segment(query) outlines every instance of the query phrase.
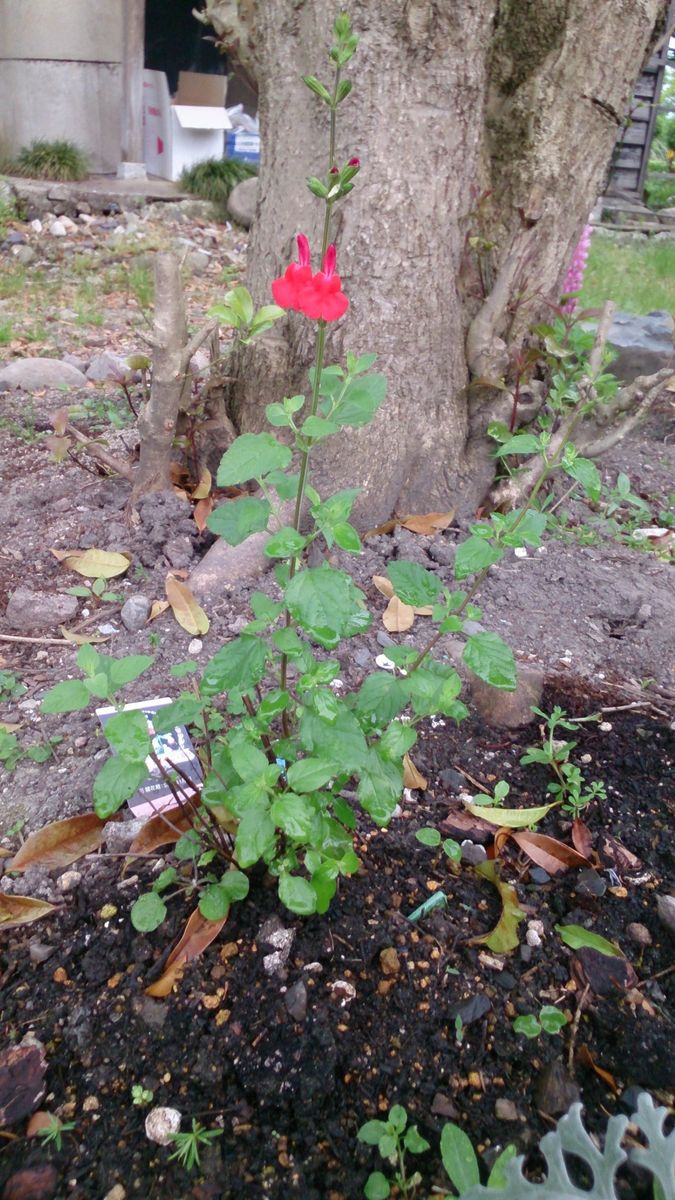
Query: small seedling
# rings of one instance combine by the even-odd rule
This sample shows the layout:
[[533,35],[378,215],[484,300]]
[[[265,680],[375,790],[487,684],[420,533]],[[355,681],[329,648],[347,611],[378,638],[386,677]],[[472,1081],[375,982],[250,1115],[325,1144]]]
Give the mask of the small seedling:
[[[358,1139],[368,1145],[376,1145],[382,1158],[395,1167],[394,1181],[402,1197],[413,1198],[422,1179],[418,1171],[409,1177],[406,1162],[407,1153],[421,1154],[430,1148],[429,1144],[419,1133],[416,1125],[408,1126],[408,1116],[405,1108],[398,1104],[390,1108],[387,1121],[371,1120],[362,1125],[357,1134]],[[390,1184],[383,1172],[375,1171],[370,1174],[364,1189],[365,1200],[386,1200],[392,1190]]]
[[415,832],[415,837],[421,844],[431,847],[436,847],[442,844],[444,852],[452,861],[457,862],[461,861],[461,847],[459,843],[453,839],[448,838],[443,840],[439,831],[432,827],[424,827]]
[[153,1091],[145,1088],[139,1084],[135,1084],[131,1086],[131,1096],[133,1106],[142,1107],[149,1105],[152,1101],[154,1097]]
[[6,670],[0,670],[0,702],[17,698],[26,692],[27,688],[12,671]]
[[170,1160],[177,1160],[186,1171],[190,1171],[196,1166],[200,1166],[200,1148],[205,1148],[216,1138],[223,1135],[223,1129],[214,1129],[208,1130],[193,1118],[191,1131],[185,1132],[178,1132],[173,1135],[173,1142],[176,1148],[174,1152],[169,1156]]
[[522,1034],[528,1038],[533,1039],[538,1037],[542,1031],[552,1035],[556,1034],[566,1025],[568,1020],[564,1013],[552,1005],[543,1005],[537,1018],[534,1014],[528,1014],[517,1017],[512,1023],[513,1030],[517,1034]]
[[465,1027],[461,1016],[457,1014],[454,1021],[455,1037],[455,1041],[458,1046],[461,1046],[463,1041]]
[[56,1116],[50,1114],[50,1122],[43,1128],[37,1131],[37,1135],[44,1146],[48,1146],[53,1145],[57,1152],[62,1151],[63,1139],[63,1134],[76,1128],[75,1122],[63,1122]]
[[593,800],[606,800],[605,783],[598,781],[587,783],[579,767],[569,760],[577,741],[563,741],[554,737],[557,729],[576,731],[582,722],[599,719],[596,713],[589,717],[570,720],[559,706],[555,706],[550,715],[535,707],[531,710],[545,722],[541,728],[542,736],[542,747],[528,747],[526,753],[520,760],[521,764],[537,763],[548,766],[556,776],[556,780],[548,785],[547,792],[561,802],[562,810],[577,818]]
[[67,593],[74,596],[87,599],[94,602],[94,604],[105,603],[120,603],[124,598],[122,594],[107,590],[107,580],[103,578],[97,578],[91,586],[85,585],[76,585],[66,589]]

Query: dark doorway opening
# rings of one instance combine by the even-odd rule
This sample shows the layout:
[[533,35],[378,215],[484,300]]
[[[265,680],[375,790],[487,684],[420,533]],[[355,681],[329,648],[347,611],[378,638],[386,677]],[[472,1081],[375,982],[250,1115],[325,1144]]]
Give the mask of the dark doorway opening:
[[193,8],[204,8],[204,2],[192,0],[146,0],[145,13],[145,68],[166,72],[170,94],[177,92],[179,71],[191,71],[209,74],[225,74],[227,70],[227,59],[218,50],[213,40],[213,31],[196,19],[193,14]]

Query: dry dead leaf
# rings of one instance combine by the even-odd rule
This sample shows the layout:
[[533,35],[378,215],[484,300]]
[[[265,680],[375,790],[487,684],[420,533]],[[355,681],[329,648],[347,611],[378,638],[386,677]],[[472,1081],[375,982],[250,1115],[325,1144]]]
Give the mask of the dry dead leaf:
[[93,812],[54,822],[31,834],[20,848],[12,861],[11,870],[21,871],[32,865],[38,864],[49,869],[64,867],[99,848],[103,841],[103,831],[107,822],[100,819]]
[[396,596],[392,596],[382,616],[382,621],[385,628],[390,632],[405,632],[413,626],[415,617],[415,611],[413,607],[403,603]]
[[49,418],[55,433],[59,437],[63,437],[70,419],[70,413],[68,407],[64,406],[56,410],[50,414]]
[[7,929],[12,928],[35,921],[49,915],[57,910],[56,906],[38,898],[0,893],[0,929]]
[[213,496],[208,496],[204,498],[199,499],[193,511],[193,517],[199,533],[203,533],[207,526],[207,520],[213,510],[214,504]]
[[590,861],[575,849],[560,841],[549,836],[524,830],[501,828],[495,836],[495,848],[498,854],[505,841],[511,838],[530,859],[552,876],[561,874],[571,867],[591,867]]
[[178,624],[192,635],[202,635],[208,632],[209,626],[209,620],[204,611],[198,603],[188,585],[178,580],[173,574],[168,574],[165,585],[167,598]]
[[403,777],[404,787],[410,789],[424,790],[427,786],[427,779],[417,770],[408,753],[403,756],[403,763],[404,775]]
[[394,594],[393,586],[388,577],[376,575],[372,577],[372,581],[377,590],[388,599],[392,598]]
[[152,604],[148,620],[151,621],[155,619],[169,608],[169,604],[168,600],[155,600]]
[[24,1043],[5,1048],[0,1055],[0,1126],[11,1125],[31,1113],[45,1094],[44,1076],[48,1068],[43,1046],[34,1039]]
[[111,635],[91,634],[78,634],[68,629],[64,626],[60,626],[59,628],[65,640],[77,645],[90,644],[98,644],[110,640]]
[[431,536],[449,526],[454,516],[454,509],[446,512],[435,512],[419,515],[410,515],[401,520],[402,527],[415,533],[427,536]]
[[212,485],[212,477],[208,467],[204,465],[201,469],[199,480],[192,492],[192,499],[196,501],[206,499],[210,493]]
[[572,828],[571,835],[573,844],[579,853],[590,859],[593,857],[592,835],[588,827],[581,818],[575,818],[572,824]]
[[168,957],[164,972],[160,978],[144,990],[146,995],[161,998],[167,996],[181,976],[186,965],[200,955],[217,936],[225,923],[226,918],[216,921],[207,921],[196,908],[189,918],[181,938]]
[[144,825],[129,847],[129,857],[128,861],[138,855],[150,853],[160,846],[177,841],[180,836],[192,827],[192,822],[182,809],[176,805],[157,814],[150,818]]
[[100,578],[108,579],[125,573],[129,568],[132,556],[121,553],[91,548],[84,551],[78,550],[70,550],[52,549],[51,552],[66,568],[84,576],[95,579]]

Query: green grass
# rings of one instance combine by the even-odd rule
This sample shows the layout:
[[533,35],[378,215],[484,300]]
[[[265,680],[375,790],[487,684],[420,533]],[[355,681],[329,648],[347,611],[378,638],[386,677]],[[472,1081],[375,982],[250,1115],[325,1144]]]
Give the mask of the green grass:
[[621,310],[641,315],[660,309],[675,313],[675,240],[645,240],[621,244],[607,237],[595,235],[592,239],[589,258],[580,299],[580,308],[599,308],[608,300],[613,300]]
[[660,178],[656,179],[650,177],[648,172],[645,184],[645,191],[647,203],[650,208],[657,210],[663,208],[675,206],[675,174],[669,179]]
[[217,159],[213,158],[197,164],[183,172],[179,180],[179,186],[184,190],[216,204],[219,208],[224,209],[230,193],[236,184],[257,174],[257,166],[237,159]]
[[74,181],[86,178],[89,170],[86,155],[74,144],[65,140],[55,141],[38,140],[20,150],[16,158],[8,163],[4,164],[4,168],[8,173],[31,178],[38,178],[65,181]]

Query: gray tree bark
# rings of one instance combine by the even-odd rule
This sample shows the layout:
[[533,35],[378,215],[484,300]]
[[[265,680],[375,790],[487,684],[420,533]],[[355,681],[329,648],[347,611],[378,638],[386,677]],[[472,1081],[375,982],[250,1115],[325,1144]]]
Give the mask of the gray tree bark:
[[[549,301],[556,302],[572,251],[599,191],[636,77],[665,16],[665,0],[351,0],[350,17],[361,42],[349,69],[355,91],[339,109],[338,162],[358,154],[363,166],[353,193],[337,212],[338,267],[351,309],[330,331],[329,362],[347,351],[374,351],[389,382],[389,395],[372,426],[325,441],[312,478],[319,488],[359,484],[364,490],[356,520],[371,526],[393,514],[454,507],[472,512],[488,492],[494,471],[485,437],[486,422],[506,416],[510,397],[487,382],[512,378],[513,353]],[[243,57],[254,64],[259,86],[263,157],[258,218],[253,232],[248,283],[258,304],[270,301],[270,283],[294,256],[294,235],[305,231],[317,252],[323,208],[305,189],[305,176],[325,173],[328,139],[327,110],[298,80],[303,73],[328,78],[327,49],[336,12],[335,0],[247,0],[245,17],[254,16],[249,44],[236,30]],[[305,387],[311,328],[306,319],[292,314],[274,334],[243,352],[229,404],[240,431],[264,428],[264,405]]]

